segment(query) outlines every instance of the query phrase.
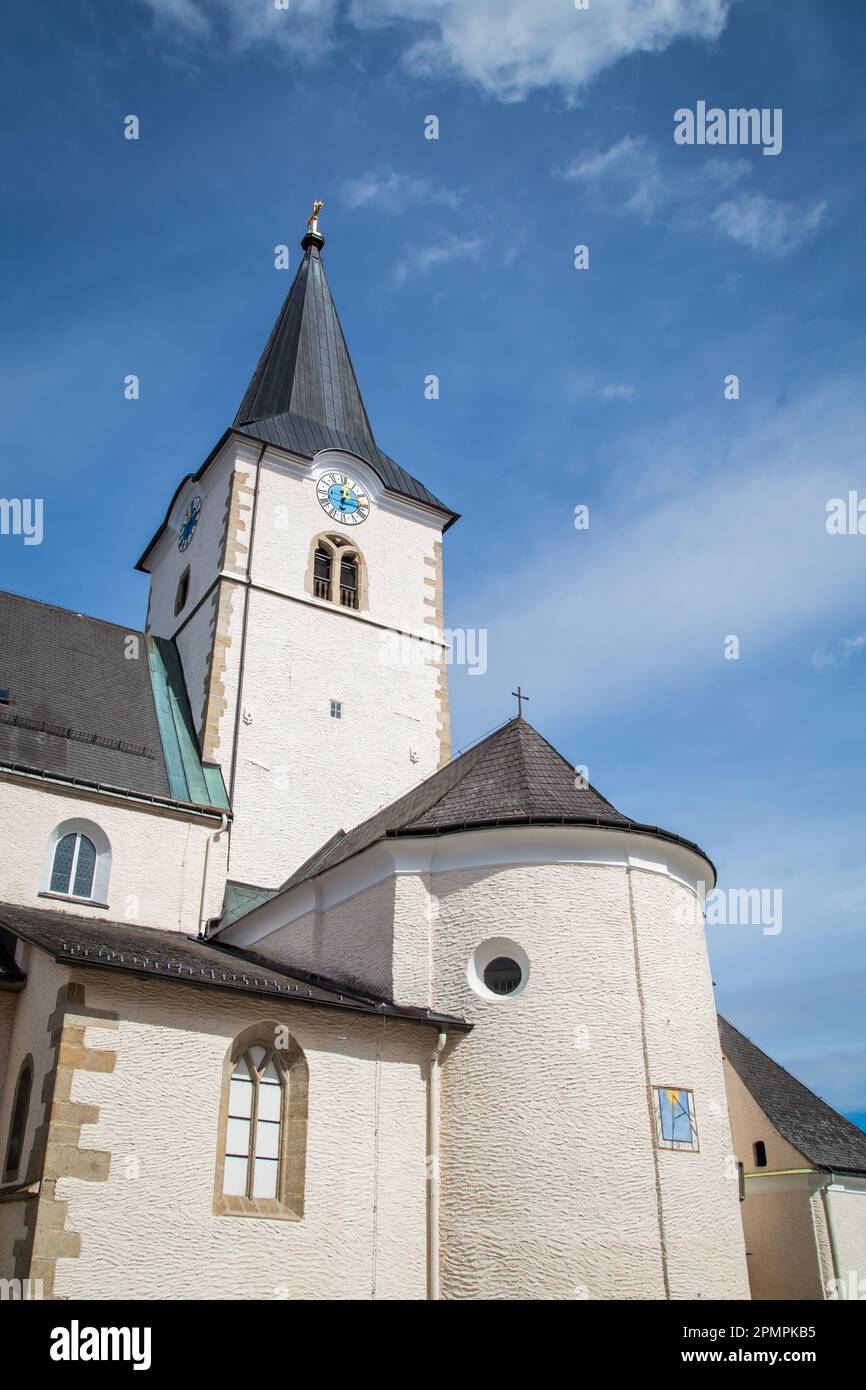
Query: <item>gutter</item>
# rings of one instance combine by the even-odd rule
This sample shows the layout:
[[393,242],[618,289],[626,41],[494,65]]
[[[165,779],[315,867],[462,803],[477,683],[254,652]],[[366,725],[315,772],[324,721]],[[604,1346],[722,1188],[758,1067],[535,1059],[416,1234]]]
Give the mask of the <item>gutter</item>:
[[137,804],[169,809],[209,819],[219,820],[230,813],[223,807],[197,804],[155,794],[148,794],[76,777],[71,777],[0,760],[0,774],[5,773],[30,780],[93,791],[101,795],[120,799]]

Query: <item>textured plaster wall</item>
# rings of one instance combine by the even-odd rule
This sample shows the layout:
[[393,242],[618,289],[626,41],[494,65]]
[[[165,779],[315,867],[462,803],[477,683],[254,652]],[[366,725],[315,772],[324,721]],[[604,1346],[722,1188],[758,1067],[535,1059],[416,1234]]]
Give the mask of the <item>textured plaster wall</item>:
[[[379,1298],[424,1298],[426,1293],[426,1087],[422,1063],[432,1046],[430,1029],[178,986],[80,972],[89,1006],[119,1013],[119,1031],[87,1028],[86,1046],[117,1051],[113,1073],[83,1072],[76,1074],[72,1100],[99,1106],[99,1121],[83,1129],[83,1144],[112,1153],[107,1182],[57,1181],[57,1199],[69,1201],[68,1226],[82,1233],[80,1258],[58,1261],[57,1293],[68,1298],[369,1298],[374,1287]],[[217,1126],[224,1058],[234,1036],[257,1019],[286,1023],[304,1051],[309,1065],[309,1116],[305,1214],[301,1221],[266,1220],[212,1215]]]
[[[285,928],[272,933],[257,944],[262,953],[275,960],[391,998],[393,994],[393,930],[395,887],[394,880],[385,880],[357,894],[326,912],[314,911],[306,914]],[[421,1002],[400,996],[400,1003]]]
[[632,867],[629,872],[650,1083],[657,1086],[693,1089],[700,1152],[658,1150],[657,1162],[670,1293],[672,1298],[748,1297],[737,1170],[727,1110],[723,1068],[702,913],[691,890],[660,873]]
[[[440,668],[427,662],[392,665],[387,644],[395,629],[440,636],[430,599],[439,528],[385,509],[374,501],[368,520],[357,528],[343,528],[329,521],[317,503],[313,476],[299,477],[274,467],[261,468],[251,572],[235,793],[236,821],[232,836],[231,877],[275,887],[337,830],[350,828],[436,770],[440,757]],[[362,551],[367,573],[368,610],[359,615],[311,595],[307,588],[313,539],[325,531],[342,533]],[[342,702],[342,719],[330,717],[330,700]],[[427,643],[423,651],[437,656],[441,649]],[[233,629],[232,646],[241,640]]]
[[866,1190],[843,1191],[831,1186],[828,1196],[836,1239],[840,1279],[847,1284],[850,1272],[854,1271],[856,1281],[861,1287],[860,1298],[866,1297]]
[[[172,511],[174,523],[194,492],[204,497],[201,519],[187,552],[178,553],[174,531],[164,537],[152,558],[151,629],[171,636],[222,571],[218,587],[180,631],[177,642],[205,755],[219,763],[229,786],[236,727],[239,736],[229,874],[245,882],[276,887],[338,828],[349,828],[437,769],[447,739],[447,692],[434,639],[442,636],[441,532],[437,523],[375,497],[368,520],[355,529],[332,523],[317,503],[313,470],[301,462],[288,469],[272,462],[257,468],[255,447],[231,442],[200,483],[190,485]],[[312,596],[309,583],[311,550],[315,537],[325,532],[343,534],[361,550],[366,568],[367,607],[359,615]],[[387,633],[397,630],[426,636],[416,647],[427,655],[423,662],[392,665]],[[179,619],[172,614],[177,583],[186,564],[191,567],[189,600]],[[329,717],[332,698],[343,702],[343,720]],[[255,472],[260,493],[254,504]]]
[[[0,801],[9,824],[15,824],[17,834],[8,841],[0,867],[0,900],[40,908],[123,921],[194,934],[198,932],[205,845],[218,827],[216,822],[196,822],[166,810],[118,800],[90,798],[75,791],[55,790],[0,776]],[[42,888],[45,853],[50,834],[58,823],[77,816],[97,823],[109,838],[112,854],[107,909],[38,896]],[[207,914],[218,915],[221,906],[227,836],[222,834],[212,849]]]
[[[443,1070],[442,1242],[445,1297],[663,1298],[665,1294],[652,1117],[650,1113],[627,876],[624,868],[587,863],[454,871],[434,876],[438,910],[435,934],[435,1006],[472,1017],[476,1030],[450,1047]],[[711,997],[706,998],[697,941],[684,946],[671,920],[682,889],[657,875],[657,881],[636,892],[637,933],[643,970],[652,982],[663,971],[662,959],[698,970],[696,986],[664,999],[647,1020],[650,1082],[694,1088],[703,1152],[657,1155],[671,1295],[733,1298],[748,1295],[735,1187],[724,1175],[730,1149]],[[530,961],[529,985],[516,997],[482,1000],[467,984],[467,961],[477,945],[492,936],[506,936],[524,948]]]

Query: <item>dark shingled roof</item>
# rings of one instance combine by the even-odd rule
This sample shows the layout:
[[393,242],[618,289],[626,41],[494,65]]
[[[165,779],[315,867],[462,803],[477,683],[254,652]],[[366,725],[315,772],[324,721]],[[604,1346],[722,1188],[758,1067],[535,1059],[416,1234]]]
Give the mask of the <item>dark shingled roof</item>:
[[467,1032],[470,1027],[463,1019],[419,1007],[402,1006],[335,981],[292,970],[255,952],[175,932],[11,904],[0,904],[0,926],[50,954],[57,961],[120,971],[187,984],[282,998],[290,1001],[431,1024],[443,1023]]
[[[0,705],[0,761],[56,774],[168,798],[170,793],[149,671],[144,633],[9,593],[0,592],[0,686],[9,690],[9,703]],[[139,638],[140,659],[126,659],[126,642],[131,635]]]
[[322,449],[335,448],[356,454],[371,465],[389,490],[448,513],[451,522],[457,517],[443,502],[377,447],[366,411],[316,242],[306,236],[304,256],[232,425],[235,431],[309,458]]
[[[228,806],[219,770],[202,768],[179,659],[172,643],[146,637],[144,633],[10,593],[0,591],[0,688],[8,694],[8,702],[0,703],[0,765],[71,780],[78,784],[164,800],[176,806]],[[137,656],[129,658],[130,640],[137,642]]]
[[722,1051],[754,1099],[780,1134],[817,1168],[839,1172],[866,1173],[866,1134],[822,1100],[727,1021],[719,1015],[719,1029]]
[[523,717],[513,718],[439,771],[338,840],[330,851],[301,868],[284,884],[284,890],[324,872],[384,838],[443,833],[466,828],[515,824],[583,824],[647,834],[683,845],[708,858],[695,844],[660,828],[637,823],[622,815],[593,786],[575,787],[575,769]]

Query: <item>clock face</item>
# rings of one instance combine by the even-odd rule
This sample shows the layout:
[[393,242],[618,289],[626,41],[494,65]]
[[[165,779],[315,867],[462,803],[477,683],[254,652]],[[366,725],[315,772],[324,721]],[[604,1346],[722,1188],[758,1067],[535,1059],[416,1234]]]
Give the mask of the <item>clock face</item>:
[[370,508],[369,499],[363,486],[346,475],[336,472],[330,472],[323,475],[317,482],[317,495],[320,505],[330,518],[346,525],[356,525],[362,523],[369,516]]
[[178,549],[182,552],[186,550],[190,543],[196,528],[202,507],[202,500],[200,496],[195,496],[189,504],[181,523],[178,538]]

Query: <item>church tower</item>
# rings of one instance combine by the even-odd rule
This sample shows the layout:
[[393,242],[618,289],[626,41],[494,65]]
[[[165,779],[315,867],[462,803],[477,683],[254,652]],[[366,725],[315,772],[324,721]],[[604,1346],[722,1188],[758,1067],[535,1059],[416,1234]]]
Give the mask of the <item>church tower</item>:
[[304,256],[234,420],[197,472],[184,478],[138,566],[152,576],[147,631],[177,643],[204,762],[220,766],[233,808],[228,878],[243,885],[276,888],[341,828],[352,826],[429,774],[450,757],[443,612],[442,535],[457,516],[377,446],[332,298],[321,255],[324,243],[314,215],[301,244]]

